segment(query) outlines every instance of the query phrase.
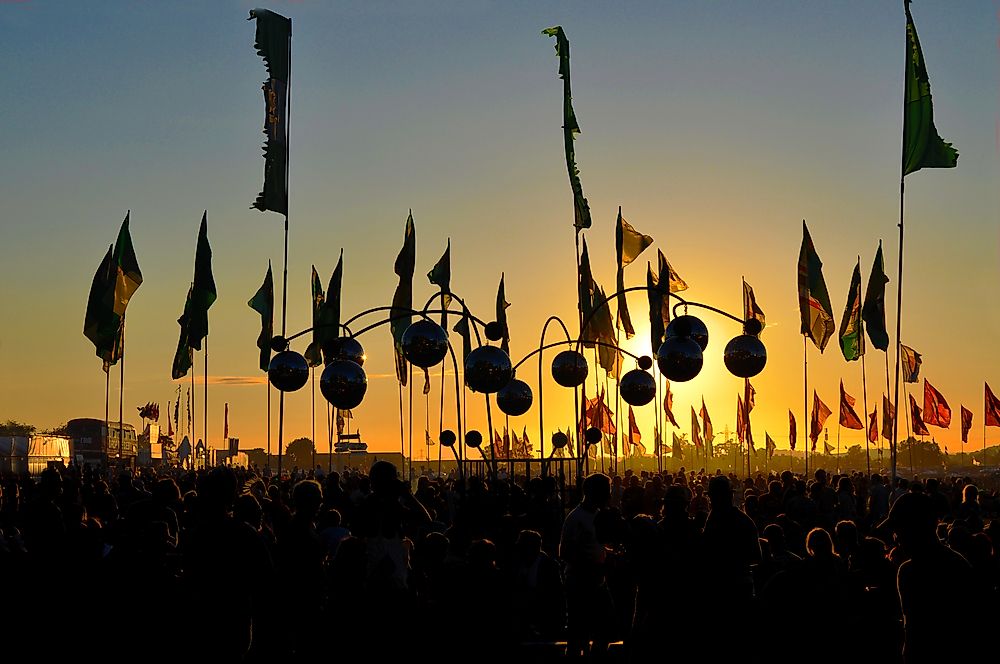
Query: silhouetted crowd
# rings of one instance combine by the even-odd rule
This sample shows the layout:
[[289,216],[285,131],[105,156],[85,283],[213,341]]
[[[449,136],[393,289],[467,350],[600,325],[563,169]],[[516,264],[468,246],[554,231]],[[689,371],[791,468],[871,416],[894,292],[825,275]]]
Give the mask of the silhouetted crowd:
[[575,478],[418,477],[414,484],[400,480],[395,465],[379,460],[367,472],[311,473],[304,479],[240,469],[118,471],[73,467],[47,470],[38,477],[0,477],[0,653],[22,654],[34,661],[316,661],[353,657],[378,662],[391,658],[547,661],[561,657],[607,658],[622,661],[682,660],[752,662],[800,658],[808,662],[940,662],[963,659],[996,660],[998,650],[991,629],[1000,617],[1000,529],[997,492],[980,491],[969,478],[889,480],[856,472],[830,478],[822,469],[807,479],[788,472],[745,479],[696,472],[588,475],[577,490]]

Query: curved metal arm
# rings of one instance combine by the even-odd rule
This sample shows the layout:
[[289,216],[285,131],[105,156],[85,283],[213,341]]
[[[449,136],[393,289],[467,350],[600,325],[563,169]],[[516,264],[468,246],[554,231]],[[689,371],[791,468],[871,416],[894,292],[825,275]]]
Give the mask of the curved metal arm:
[[[567,345],[577,345],[582,342],[578,339],[576,340],[570,339],[568,340],[549,343],[533,350],[515,364],[513,367],[514,371],[526,361],[535,355],[543,351],[557,347]],[[638,361],[640,357],[614,344],[597,341],[592,341],[594,345],[618,350],[622,353]]]
[[285,338],[288,343],[315,330],[320,329],[326,329],[332,327],[344,328],[342,329],[347,332],[347,336],[352,337],[355,336],[346,323],[342,323],[338,324],[325,324],[311,327]]
[[677,309],[681,306],[688,307],[688,306],[701,308],[709,310],[719,314],[741,324],[745,324],[745,320],[715,307],[699,302],[685,300],[675,295],[671,295],[680,301],[673,306],[672,314],[676,316]]

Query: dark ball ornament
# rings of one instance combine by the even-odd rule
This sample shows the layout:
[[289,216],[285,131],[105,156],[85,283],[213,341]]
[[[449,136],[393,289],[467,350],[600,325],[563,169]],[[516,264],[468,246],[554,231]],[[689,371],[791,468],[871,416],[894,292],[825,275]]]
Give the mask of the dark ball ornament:
[[439,439],[440,444],[445,447],[453,447],[457,440],[457,437],[454,431],[446,429],[441,432]]
[[554,379],[559,385],[572,388],[583,384],[589,374],[589,368],[585,357],[579,352],[575,350],[564,350],[556,355],[553,359],[551,367],[551,372]]
[[426,319],[420,319],[407,327],[403,334],[401,341],[402,350],[407,361],[420,368],[428,368],[436,365],[442,361],[448,352],[448,339],[445,330],[438,324]]
[[279,353],[286,350],[289,345],[287,340],[284,336],[276,335],[271,337],[270,343],[270,347],[274,352]]
[[483,440],[482,434],[476,430],[471,430],[466,432],[465,441],[466,446],[475,449],[479,448],[482,444]]
[[706,349],[709,341],[709,335],[707,327],[701,319],[691,315],[683,315],[673,319],[668,325],[665,334],[666,340],[675,337],[694,339],[700,347],[703,352]]
[[656,397],[656,382],[652,375],[640,369],[635,369],[623,374],[619,384],[619,393],[624,401],[628,404],[635,407],[646,405]]
[[745,378],[750,378],[756,376],[764,369],[767,359],[766,348],[757,336],[746,334],[734,337],[727,345],[724,354],[724,361],[727,368],[734,376]]
[[763,330],[763,325],[760,320],[753,318],[745,320],[743,328],[744,330],[744,334],[755,336],[759,336]]
[[703,365],[703,356],[702,349],[697,342],[688,337],[671,337],[666,339],[659,349],[657,355],[657,363],[660,370],[669,380],[676,382],[686,382],[697,376]]
[[638,367],[644,371],[648,371],[653,366],[653,360],[650,356],[645,355],[638,358],[637,363]]
[[586,430],[584,435],[585,441],[590,445],[596,444],[601,442],[603,435],[600,429],[596,427],[591,427]]
[[568,443],[568,437],[566,433],[558,431],[552,435],[551,442],[553,449],[559,449],[564,448]]
[[528,411],[532,404],[533,400],[533,394],[529,385],[525,382],[515,378],[496,393],[496,401],[500,410],[507,415],[512,416],[517,416],[522,415]]
[[309,366],[305,358],[299,353],[289,350],[283,350],[272,357],[268,369],[268,379],[275,388],[283,392],[292,392],[301,389],[309,379]]
[[365,350],[359,341],[352,337],[337,337],[326,342],[323,347],[324,358],[330,361],[339,360],[344,360],[353,362],[363,367],[366,357]]
[[513,371],[510,357],[501,349],[497,347],[484,345],[470,352],[465,364],[465,376],[468,387],[475,392],[490,394],[498,392],[513,379]]
[[351,409],[357,407],[363,400],[367,390],[367,377],[362,367],[356,363],[348,360],[335,360],[326,366],[321,375],[320,388],[323,395],[331,405],[339,409]]
[[484,332],[487,339],[491,341],[500,341],[504,335],[504,328],[502,324],[497,321],[491,321],[485,325]]

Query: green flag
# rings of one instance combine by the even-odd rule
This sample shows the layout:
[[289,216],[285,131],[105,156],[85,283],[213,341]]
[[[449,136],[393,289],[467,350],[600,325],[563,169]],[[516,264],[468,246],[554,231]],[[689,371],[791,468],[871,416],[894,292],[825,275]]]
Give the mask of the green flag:
[[509,354],[509,345],[510,337],[506,311],[511,305],[506,301],[505,292],[505,278],[502,272],[498,288],[496,299],[496,320],[501,326],[502,330],[501,349],[505,352]]
[[450,288],[451,272],[450,249],[450,239],[449,237],[445,252],[427,275],[429,282],[433,285],[438,285],[442,294],[441,302],[442,314],[441,324],[447,333],[447,310],[450,306],[452,299]]
[[193,349],[201,350],[203,339],[209,334],[208,319],[208,311],[217,298],[217,294],[211,264],[212,253],[207,234],[207,210],[203,215],[198,238],[195,260],[194,278],[191,290],[191,305],[189,325],[189,344]]
[[542,31],[545,35],[556,37],[555,47],[559,60],[559,75],[563,82],[564,92],[563,115],[564,146],[568,173],[574,200],[575,221],[574,226],[578,229],[590,228],[592,224],[589,205],[584,195],[575,158],[575,135],[581,133],[572,104],[569,42],[561,26],[556,26]]
[[835,330],[835,325],[828,293],[822,273],[822,262],[816,252],[805,222],[803,220],[803,237],[798,264],[798,285],[801,326],[801,333],[808,336],[822,353]]
[[411,210],[405,225],[403,245],[395,261],[394,272],[400,279],[393,296],[392,302],[390,330],[393,338],[396,373],[398,381],[405,386],[407,382],[407,363],[402,351],[401,342],[403,334],[412,321],[412,281],[415,265],[416,248],[415,241],[415,229]]
[[110,365],[118,361],[114,352],[120,326],[120,319],[115,313],[111,303],[115,286],[114,257],[114,245],[109,245],[109,249],[94,275],[89,295],[83,331],[85,335],[95,346],[95,354],[103,360],[104,371],[107,371]]
[[907,49],[905,73],[902,166],[904,176],[923,168],[954,168],[957,164],[958,154],[951,144],[944,141],[938,134],[933,122],[933,107],[929,81],[921,48],[909,7],[909,0],[904,0],[906,19]]
[[322,364],[322,343],[326,330],[320,327],[320,314],[325,301],[325,296],[320,278],[314,264],[311,271],[312,328],[312,340],[304,354],[309,366],[314,367]]
[[321,308],[318,323],[323,332],[321,346],[324,364],[328,364],[334,360],[327,347],[328,341],[340,337],[341,311],[341,298],[343,271],[343,248],[328,285],[325,301]]
[[120,318],[124,318],[128,303],[143,281],[142,273],[138,265],[129,230],[130,211],[124,220],[115,243],[113,261],[115,273],[115,282],[112,294],[114,313]]
[[887,351],[889,344],[889,339],[886,327],[885,296],[885,287],[889,280],[884,271],[882,246],[880,242],[873,264],[866,290],[862,311],[862,316],[867,334],[873,346],[878,350]]
[[861,278],[859,261],[853,273],[848,293],[848,297],[840,328],[840,345],[844,356],[847,361],[854,361],[860,358],[865,352],[861,313]]
[[268,76],[262,87],[265,104],[264,133],[266,137],[264,148],[265,167],[263,187],[252,206],[261,211],[270,210],[287,216],[288,130],[287,116],[290,78],[291,24],[290,19],[265,9],[251,9],[249,20],[256,20],[255,48],[264,61]]
[[268,371],[271,350],[270,345],[273,332],[274,295],[272,269],[269,261],[268,269],[262,284],[255,294],[248,302],[248,306],[260,314],[261,322],[261,330],[257,340],[257,346],[260,350],[259,365],[262,371]]
[[172,379],[176,380],[186,375],[193,363],[193,353],[190,343],[190,323],[191,319],[193,287],[189,287],[182,315],[177,321],[180,327],[179,339],[172,365]]
[[[616,228],[617,277],[616,284],[618,291],[624,291],[624,267],[632,262],[647,248],[653,243],[653,237],[637,232],[623,217],[619,206]],[[618,320],[628,339],[636,334],[628,310],[626,296],[621,294],[618,298]]]

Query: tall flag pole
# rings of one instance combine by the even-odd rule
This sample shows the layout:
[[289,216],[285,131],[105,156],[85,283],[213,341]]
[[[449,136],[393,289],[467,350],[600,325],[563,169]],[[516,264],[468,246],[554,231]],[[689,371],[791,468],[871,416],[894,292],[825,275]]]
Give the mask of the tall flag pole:
[[[261,286],[248,302],[248,306],[260,315],[261,323],[261,330],[258,336],[257,345],[259,352],[259,368],[266,373],[269,366],[271,351],[271,340],[273,336],[274,293],[272,267],[268,260],[268,268]],[[269,381],[265,381],[265,386],[267,393],[267,436],[268,466],[270,461],[271,441],[270,398],[271,385]]]
[[[809,422],[808,389],[808,350],[806,339],[811,339],[822,353],[835,330],[835,326],[829,297],[822,271],[822,263],[815,249],[805,221],[803,219],[803,238],[799,256],[797,273],[801,331],[804,341],[804,419]],[[805,473],[808,474],[808,462],[809,446],[805,447]],[[813,440],[813,452],[816,446]]]
[[[905,176],[924,168],[954,168],[957,164],[959,153],[939,136],[933,121],[933,107],[929,79],[918,37],[909,6],[911,0],[903,0],[906,20],[906,49],[904,73],[904,90],[900,185],[899,244],[896,325],[896,369],[894,402],[898,405],[900,370],[900,350],[904,231],[904,208]],[[892,459],[892,479],[896,478],[896,466],[895,441],[898,437],[898,424],[894,424]]]

